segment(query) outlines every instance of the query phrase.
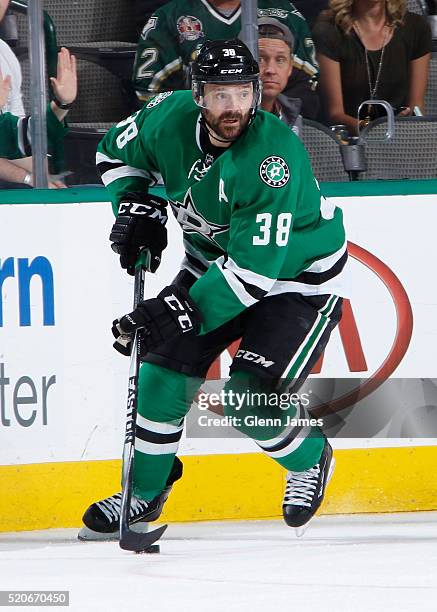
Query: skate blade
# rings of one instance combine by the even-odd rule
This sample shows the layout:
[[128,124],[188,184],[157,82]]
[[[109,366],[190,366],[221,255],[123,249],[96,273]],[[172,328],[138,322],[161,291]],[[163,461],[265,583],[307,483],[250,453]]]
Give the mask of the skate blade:
[[[79,532],[77,537],[81,541],[119,541],[119,530],[112,533],[103,533],[95,531],[91,529],[84,525]],[[150,524],[145,522],[140,522],[130,526],[130,529],[138,533],[148,533]]]
[[301,538],[304,534],[309,524],[309,521],[308,523],[302,526],[294,528],[295,534],[297,538]]
[[327,481],[325,489],[325,491],[331,478],[334,470],[335,468],[335,464],[336,462],[334,456],[333,456],[331,460],[331,461],[328,474]]

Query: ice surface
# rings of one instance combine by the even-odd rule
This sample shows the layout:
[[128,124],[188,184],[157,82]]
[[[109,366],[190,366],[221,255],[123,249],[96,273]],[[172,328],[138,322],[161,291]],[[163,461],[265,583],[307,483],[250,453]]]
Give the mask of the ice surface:
[[437,512],[374,515],[316,517],[301,540],[281,521],[208,522],[170,525],[161,545],[161,555],[138,555],[120,550],[117,543],[84,543],[76,540],[77,530],[70,529],[0,534],[0,589],[70,590],[70,611],[92,611],[209,612],[245,611],[300,612],[404,612],[437,612]]

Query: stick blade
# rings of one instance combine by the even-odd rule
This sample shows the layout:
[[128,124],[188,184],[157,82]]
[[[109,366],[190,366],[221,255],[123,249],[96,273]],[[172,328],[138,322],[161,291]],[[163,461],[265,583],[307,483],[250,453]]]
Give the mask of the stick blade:
[[[161,538],[168,526],[164,525],[148,533],[140,533],[132,531],[129,529],[122,529],[122,530],[119,542],[120,548],[138,553],[145,552],[157,541]],[[154,552],[152,548],[152,552]]]

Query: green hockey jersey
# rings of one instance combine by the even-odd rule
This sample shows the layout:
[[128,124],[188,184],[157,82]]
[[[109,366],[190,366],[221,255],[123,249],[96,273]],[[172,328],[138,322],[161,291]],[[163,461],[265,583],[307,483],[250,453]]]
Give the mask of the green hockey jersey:
[[[17,159],[32,155],[31,144],[31,117],[20,118],[10,113],[4,113],[0,115],[0,132],[2,136],[0,140],[0,157],[8,159]],[[53,112],[49,103],[47,109],[46,116],[47,134],[49,147],[56,145],[58,141],[63,139],[64,135],[68,131],[64,123],[59,121]]]
[[111,129],[98,146],[97,161],[102,178],[110,194],[116,213],[121,198],[128,193],[148,191],[161,174],[172,210],[183,231],[186,254],[182,267],[191,271],[197,278],[190,292],[204,315],[203,333],[213,330],[265,297],[286,292],[297,292],[307,295],[330,294],[345,295],[343,280],[347,252],[341,210],[322,198],[304,147],[288,127],[272,114],[258,111],[254,121],[233,144],[216,157],[202,148],[200,114],[189,91],[162,92],[135,114]]
[[[196,56],[199,49],[207,39],[225,39],[238,37],[241,29],[241,6],[227,16],[218,11],[208,0],[173,0],[156,11],[145,25],[139,40],[134,70],[134,85],[138,96],[143,100],[160,91],[185,88],[185,77],[184,72]],[[295,36],[294,63],[296,69],[305,71],[309,79],[314,77],[318,72],[313,41],[305,19],[288,0],[258,0],[258,17],[273,17],[288,26]],[[294,74],[292,79],[298,76]]]

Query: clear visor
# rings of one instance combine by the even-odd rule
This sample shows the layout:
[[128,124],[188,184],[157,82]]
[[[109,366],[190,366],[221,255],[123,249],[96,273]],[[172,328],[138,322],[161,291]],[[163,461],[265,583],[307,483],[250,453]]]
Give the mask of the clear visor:
[[254,82],[245,82],[241,83],[230,84],[222,83],[197,83],[193,84],[193,91],[194,99],[197,105],[212,112],[219,113],[230,111],[239,111],[243,114],[255,108],[258,102],[258,91],[254,86]]

